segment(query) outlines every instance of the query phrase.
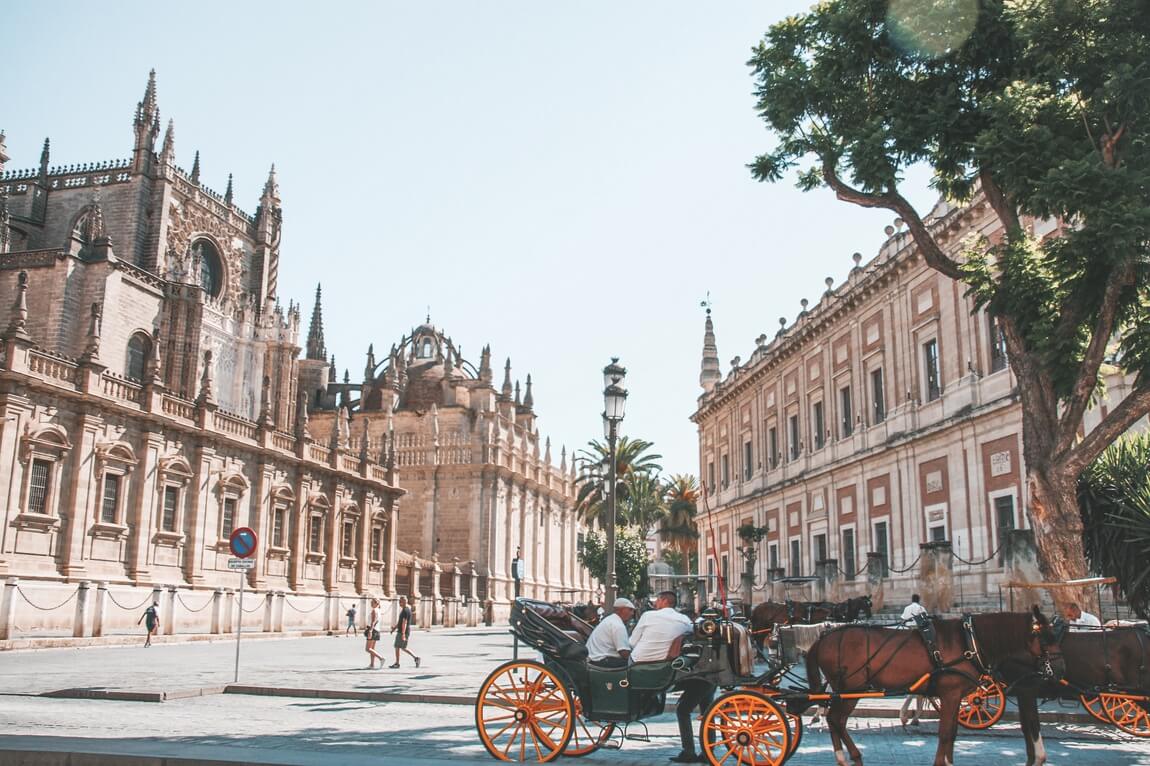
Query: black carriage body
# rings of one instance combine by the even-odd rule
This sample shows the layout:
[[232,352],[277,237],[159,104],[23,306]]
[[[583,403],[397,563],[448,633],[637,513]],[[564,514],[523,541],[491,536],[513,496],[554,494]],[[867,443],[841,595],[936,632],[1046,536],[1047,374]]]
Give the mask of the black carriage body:
[[[684,640],[680,656],[660,661],[633,663],[626,667],[603,667],[588,661],[585,643],[589,628],[565,609],[545,602],[518,599],[513,607],[511,617],[512,632],[543,655],[543,663],[563,680],[569,691],[580,703],[582,717],[592,721],[628,723],[664,713],[666,693],[681,682],[697,678],[728,688],[752,680],[738,672],[738,664],[729,623],[705,622]],[[745,633],[738,633],[744,640],[749,641]]]

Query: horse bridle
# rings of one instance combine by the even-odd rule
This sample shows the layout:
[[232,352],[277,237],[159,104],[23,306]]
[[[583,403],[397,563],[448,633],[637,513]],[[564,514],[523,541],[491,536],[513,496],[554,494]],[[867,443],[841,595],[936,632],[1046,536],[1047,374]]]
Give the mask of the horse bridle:
[[[1061,646],[1061,642],[1067,631],[1068,625],[1060,616],[1056,616],[1050,621],[1049,625],[1053,638],[1052,642],[1046,642],[1043,637],[1044,624],[1038,620],[1037,615],[1031,615],[1032,625],[1032,632],[1037,638],[1041,652],[1039,659],[1039,674],[1046,680],[1059,680],[1065,673],[1065,662]],[[1062,667],[1062,671],[1056,671],[1054,667],[1055,661]]]

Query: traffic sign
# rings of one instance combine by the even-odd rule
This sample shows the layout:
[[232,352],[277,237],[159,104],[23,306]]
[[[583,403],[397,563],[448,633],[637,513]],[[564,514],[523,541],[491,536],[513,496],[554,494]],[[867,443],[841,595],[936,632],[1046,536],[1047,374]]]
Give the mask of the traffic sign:
[[241,527],[234,530],[229,539],[230,550],[237,557],[241,559],[246,559],[254,554],[257,546],[257,537],[255,532],[251,528],[245,527]]
[[249,571],[255,568],[255,560],[251,559],[229,558],[228,563],[228,568],[232,570],[245,571]]

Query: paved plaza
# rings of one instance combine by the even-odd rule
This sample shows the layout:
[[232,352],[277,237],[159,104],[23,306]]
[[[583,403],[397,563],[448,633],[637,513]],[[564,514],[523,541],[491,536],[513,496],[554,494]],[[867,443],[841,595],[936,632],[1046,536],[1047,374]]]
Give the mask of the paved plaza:
[[[269,764],[401,764],[493,763],[477,741],[470,701],[489,670],[511,656],[511,638],[502,628],[424,631],[413,635],[412,647],[425,661],[417,670],[406,656],[401,670],[367,670],[361,639],[337,637],[244,640],[239,685],[264,694],[221,693],[234,677],[234,642],[175,643],[144,647],[104,647],[6,652],[0,658],[0,763],[65,763],[42,753],[35,760],[19,758],[17,751],[108,753],[118,756],[151,756],[140,763],[159,764],[161,757]],[[1107,727],[1061,722],[1044,726],[1052,765],[1150,764],[1150,746]],[[868,766],[929,764],[935,748],[934,723],[925,723],[920,731],[905,732],[892,717],[855,718],[854,725]],[[679,750],[673,713],[649,720],[649,741],[626,739],[621,750],[605,750],[583,759],[584,764],[660,764]],[[958,763],[1023,764],[1024,744],[1014,724],[1002,723],[984,734],[962,732],[956,751]],[[791,766],[811,766],[834,763],[825,729],[810,726]],[[156,700],[162,692],[169,698],[161,703],[97,697],[112,694]],[[871,716],[892,710],[889,703],[871,705]],[[41,696],[64,692],[70,697]]]

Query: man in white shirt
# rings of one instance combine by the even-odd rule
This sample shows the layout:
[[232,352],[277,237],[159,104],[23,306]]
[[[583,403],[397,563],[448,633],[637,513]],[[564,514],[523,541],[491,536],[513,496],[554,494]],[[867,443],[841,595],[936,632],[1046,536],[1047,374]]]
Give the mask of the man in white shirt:
[[915,617],[920,614],[924,615],[927,614],[927,610],[920,602],[920,595],[916,593],[911,596],[911,603],[906,606],[901,615],[901,620],[904,625],[914,626],[915,622]]
[[610,667],[625,667],[628,663],[628,658],[631,653],[631,645],[629,641],[626,625],[635,612],[635,606],[630,600],[621,597],[616,599],[613,606],[613,613],[600,621],[586,641],[589,662]]
[[674,608],[677,602],[675,594],[669,590],[658,594],[655,605],[656,609],[644,613],[640,618],[631,636],[631,662],[644,662],[668,659],[668,652],[676,638],[693,630],[693,622]]
[[1102,627],[1099,618],[1087,612],[1082,611],[1080,607],[1077,603],[1071,603],[1066,610],[1066,615],[1070,622],[1070,625],[1075,628],[1081,628]]

